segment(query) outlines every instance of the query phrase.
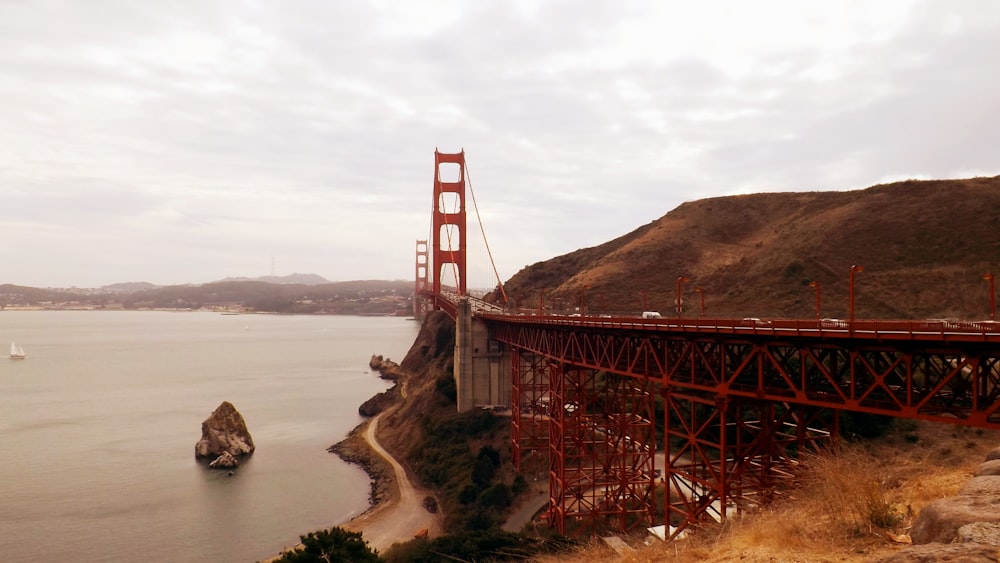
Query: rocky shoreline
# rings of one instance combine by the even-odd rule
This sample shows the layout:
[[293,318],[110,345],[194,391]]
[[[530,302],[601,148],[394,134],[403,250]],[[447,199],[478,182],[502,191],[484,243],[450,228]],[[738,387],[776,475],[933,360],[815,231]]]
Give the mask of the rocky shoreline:
[[374,452],[368,444],[364,437],[364,432],[370,421],[365,421],[351,431],[345,439],[329,447],[328,451],[335,454],[347,463],[358,465],[370,477],[369,510],[390,498],[394,476],[392,468],[386,460]]
[[[346,462],[357,465],[363,469],[370,478],[369,511],[391,497],[394,483],[394,473],[389,463],[381,456],[374,452],[364,437],[364,432],[371,420],[366,420],[351,431],[345,439],[329,447],[327,451],[335,454]],[[364,402],[359,408],[359,414],[370,419],[400,400],[399,382],[405,374],[398,364],[380,355],[373,355],[368,366],[379,373],[381,378],[398,382],[392,388],[376,395]]]

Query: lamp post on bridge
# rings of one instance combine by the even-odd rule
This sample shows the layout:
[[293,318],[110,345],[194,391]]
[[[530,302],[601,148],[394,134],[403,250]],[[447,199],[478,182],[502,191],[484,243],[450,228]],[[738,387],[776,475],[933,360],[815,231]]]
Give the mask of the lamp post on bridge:
[[591,286],[587,285],[581,286],[580,310],[580,315],[585,317],[586,300],[585,291]]
[[821,316],[821,286],[820,282],[814,280],[809,283],[809,287],[815,288],[816,292],[816,300],[815,311],[816,319],[819,320]]
[[705,291],[702,287],[697,287],[693,290],[699,294],[700,294],[700,317],[704,317],[705,313]]
[[540,316],[544,315],[544,296],[547,288],[542,288],[539,295],[539,308],[538,315]]
[[863,268],[858,265],[851,265],[849,272],[849,321],[853,323],[854,317],[854,285],[855,273],[863,272]]
[[677,318],[681,318],[683,309],[682,304],[682,284],[690,281],[690,278],[683,276],[678,276],[677,281],[677,295],[675,303],[676,307]]
[[990,320],[995,320],[995,285],[994,274],[991,272],[984,275],[984,280],[989,281],[990,313]]

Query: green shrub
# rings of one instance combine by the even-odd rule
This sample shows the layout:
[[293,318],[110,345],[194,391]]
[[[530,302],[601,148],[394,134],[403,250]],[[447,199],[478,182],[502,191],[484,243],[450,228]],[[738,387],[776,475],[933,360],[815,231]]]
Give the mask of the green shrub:
[[468,505],[473,503],[477,500],[479,493],[479,488],[472,484],[468,484],[461,489],[458,496],[458,502],[464,505]]
[[502,509],[507,508],[511,504],[513,497],[510,487],[502,483],[497,483],[484,490],[479,496],[479,502],[483,507]]
[[446,398],[451,403],[455,403],[457,399],[457,387],[453,375],[450,373],[444,373],[435,380],[435,390]]
[[520,562],[530,560],[536,555],[557,553],[575,546],[575,542],[562,538],[535,538],[494,529],[481,530],[448,535],[431,540],[421,539],[394,546],[385,554],[385,562],[390,563],[437,563],[443,561],[516,561]]
[[517,474],[514,478],[512,487],[512,491],[515,496],[519,495],[527,491],[529,486],[526,480],[522,474]]
[[351,532],[338,527],[309,533],[305,536],[299,536],[303,547],[293,550],[284,552],[276,561],[282,563],[316,563],[334,561],[349,561],[353,563],[378,563],[383,561],[373,549],[364,541],[360,532]]
[[493,464],[491,460],[480,455],[476,459],[472,468],[472,480],[475,485],[481,489],[486,488],[492,480],[497,471],[498,466]]

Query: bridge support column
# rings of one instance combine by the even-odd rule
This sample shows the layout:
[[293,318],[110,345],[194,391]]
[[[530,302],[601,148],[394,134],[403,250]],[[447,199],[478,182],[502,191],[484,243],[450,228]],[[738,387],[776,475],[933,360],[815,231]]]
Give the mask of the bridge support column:
[[510,348],[491,338],[486,324],[474,318],[470,301],[466,298],[460,298],[457,308],[454,363],[454,372],[457,394],[457,408],[460,413],[479,407],[490,408],[500,407],[507,408],[511,407],[511,369]]
[[649,388],[652,384],[648,379],[636,380],[599,371],[553,362],[549,370],[550,393],[550,503],[549,516],[551,525],[564,534],[571,528],[574,535],[598,532],[606,528],[628,531],[638,526],[649,527],[653,522],[654,459],[653,402]]
[[521,472],[526,469],[522,465],[526,454],[543,452],[547,454],[548,437],[549,373],[549,361],[544,357],[516,348],[511,348],[511,355],[512,402],[511,406],[512,422],[512,454],[515,470]]
[[664,427],[666,444],[669,449],[664,476],[666,485],[665,508],[668,537],[674,537],[701,522],[721,522],[730,515],[766,504],[772,500],[780,483],[790,477],[798,453],[835,439],[836,413],[826,409],[766,401],[714,396],[708,393],[686,392],[668,388],[664,391],[665,403]]

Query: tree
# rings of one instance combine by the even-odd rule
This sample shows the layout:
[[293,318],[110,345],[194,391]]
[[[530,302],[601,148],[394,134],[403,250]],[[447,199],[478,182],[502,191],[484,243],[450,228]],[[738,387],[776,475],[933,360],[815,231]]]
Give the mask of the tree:
[[294,550],[286,551],[275,561],[283,563],[334,563],[339,562],[362,563],[382,563],[382,559],[378,555],[377,551],[371,549],[363,539],[361,532],[351,532],[338,527],[334,527],[329,530],[322,530],[309,533],[305,536],[300,536],[302,546]]

